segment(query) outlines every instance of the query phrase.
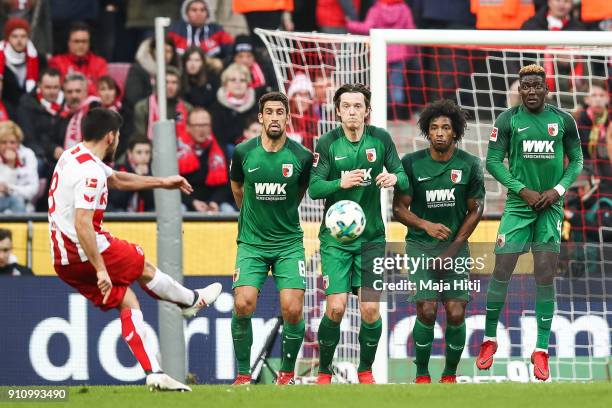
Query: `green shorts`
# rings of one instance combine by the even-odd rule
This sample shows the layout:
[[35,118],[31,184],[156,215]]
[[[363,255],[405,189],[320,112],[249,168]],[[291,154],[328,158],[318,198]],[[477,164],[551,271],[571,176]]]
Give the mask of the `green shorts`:
[[499,227],[494,252],[497,254],[533,252],[560,252],[560,244],[563,216],[563,207],[555,204],[540,212],[536,212],[525,204],[524,206],[506,206],[503,213]]
[[377,242],[375,243],[365,243],[362,245],[349,245],[345,246],[321,244],[320,250],[323,279],[323,284],[326,295],[342,293],[350,293],[357,294],[359,289],[363,286],[372,287],[375,276],[371,273],[364,277],[362,273],[362,268],[372,270],[372,262],[375,257],[384,256],[385,246],[385,242]]
[[409,296],[408,300],[414,302],[426,300],[457,300],[470,301],[470,296],[468,287],[470,270],[465,265],[465,260],[470,259],[469,249],[467,245],[453,258],[453,262],[456,266],[452,269],[442,271],[432,270],[423,264],[428,258],[432,259],[436,257],[439,253],[420,250],[412,244],[408,243],[406,249],[406,254],[410,257],[420,258],[421,262],[417,268],[413,271],[409,271],[409,281],[413,284],[415,291]]
[[306,286],[306,281],[305,258],[303,245],[298,245],[292,246],[275,251],[266,251],[248,244],[239,243],[238,248],[232,288],[243,286],[253,286],[260,290],[266,279],[271,269],[276,286],[278,290],[287,289],[300,289],[305,290]]

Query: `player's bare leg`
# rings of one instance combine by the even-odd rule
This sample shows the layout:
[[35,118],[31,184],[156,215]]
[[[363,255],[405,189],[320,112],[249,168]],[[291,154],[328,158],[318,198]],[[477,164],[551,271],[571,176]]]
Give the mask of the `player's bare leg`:
[[318,333],[319,354],[320,356],[319,367],[319,371],[317,379],[317,384],[331,384],[332,376],[331,366],[334,354],[340,338],[340,325],[346,309],[348,298],[348,293],[339,293],[337,294],[331,294],[326,296],[326,308],[325,313],[320,323]]
[[235,355],[237,362],[238,374],[233,384],[236,385],[250,384],[251,380],[250,362],[251,356],[251,348],[253,340],[251,317],[256,308],[259,291],[256,287],[250,286],[239,286],[234,289],[234,310],[232,316],[231,329]]
[[445,332],[445,340],[446,346],[445,353],[446,361],[444,370],[440,382],[443,383],[456,383],[456,370],[461,358],[461,355],[465,346],[466,337],[465,314],[467,301],[461,300],[448,300],[444,302],[447,321]]
[[520,253],[511,253],[507,254],[497,254],[495,260],[495,265],[492,278],[489,283],[487,292],[486,315],[485,334],[476,363],[477,367],[482,370],[486,370],[490,368],[493,363],[493,357],[497,349],[497,345],[496,332],[500,314],[505,302],[509,282],[518,260]]
[[427,383],[431,383],[431,379],[428,368],[434,336],[434,327],[436,319],[438,305],[437,300],[421,300],[416,302],[417,310],[417,318],[413,330],[413,340],[415,352],[415,362],[417,369],[415,383],[420,384]]
[[366,288],[361,288],[359,293],[361,322],[359,334],[360,352],[360,362],[358,368],[358,378],[360,383],[365,384],[375,384],[375,380],[372,373],[372,366],[382,331],[382,320],[380,314],[379,292],[373,293],[372,290],[365,294]]
[[182,310],[183,317],[192,317],[196,315],[198,311],[214,302],[221,292],[222,288],[221,283],[214,283],[204,288],[193,290],[187,288],[168,275],[163,272],[147,261],[145,261],[144,271],[138,281],[143,290],[154,298],[171,302],[177,304]]
[[283,325],[281,349],[281,366],[276,383],[278,385],[294,384],[295,362],[304,337],[305,329],[305,324],[303,316],[304,290],[300,289],[282,289],[280,292],[280,298],[281,312],[283,319]]
[[537,324],[537,339],[535,351],[532,353],[531,360],[534,366],[534,376],[538,379],[544,381],[549,378],[548,351],[550,333],[552,321],[554,313],[555,303],[554,277],[556,270],[558,258],[558,254],[553,252],[533,252],[534,264],[534,275],[536,282],[536,305],[535,309]]
[[152,389],[171,391],[191,391],[191,388],[177,381],[163,373],[156,357],[157,351],[153,345],[151,338],[147,336],[142,313],[135,293],[129,287],[119,307],[122,332],[122,336],[145,372],[146,374],[146,384]]

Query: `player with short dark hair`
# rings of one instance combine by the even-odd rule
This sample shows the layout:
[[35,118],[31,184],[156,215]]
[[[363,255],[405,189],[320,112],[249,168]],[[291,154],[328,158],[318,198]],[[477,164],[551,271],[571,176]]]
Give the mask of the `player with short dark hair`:
[[182,314],[186,317],[194,316],[199,310],[215,301],[221,291],[221,284],[215,283],[203,289],[189,290],[145,260],[144,253],[139,246],[114,237],[102,229],[102,222],[108,199],[108,188],[124,190],[135,190],[156,188],[175,189],[190,193],[192,188],[182,176],[157,177],[143,176],[111,169],[102,160],[112,161],[119,141],[119,129],[122,123],[120,115],[114,111],[102,108],[95,108],[88,112],[83,124],[84,141],[65,151],[59,159],[53,174],[48,195],[49,210],[48,215],[52,255],[55,271],[62,280],[76,289],[96,306],[105,311],[115,308],[119,310],[123,338],[147,375],[146,380],[147,385],[164,390],[179,390],[190,391],[189,387],[164,374],[156,358],[156,350],[147,336],[142,313],[135,293],[129,286],[136,281],[152,297],[174,303],[182,309]]
[[371,369],[382,330],[382,322],[379,310],[379,300],[363,295],[371,285],[364,284],[361,269],[371,254],[362,257],[362,243],[375,251],[377,246],[384,250],[385,230],[381,212],[380,189],[397,185],[403,189],[407,188],[407,179],[391,137],[386,130],[365,124],[370,113],[370,90],[361,84],[344,84],[334,94],[334,102],[341,125],[322,136],[317,143],[309,189],[310,196],[314,199],[326,199],[324,213],[336,202],[347,199],[358,203],[363,209],[367,223],[361,236],[353,242],[342,243],[332,237],[324,221],[319,232],[321,260],[324,286],[326,297],[326,310],[319,327],[318,337],[320,360],[317,384],[330,384],[332,377],[332,360],[340,338],[340,326],[348,300],[348,292],[360,295],[361,326],[359,335],[360,355],[358,374],[360,383],[375,383]]
[[[548,349],[551,325],[555,308],[554,277],[558,259],[563,218],[563,195],[582,170],[583,158],[576,123],[571,115],[560,109],[545,102],[548,91],[545,69],[534,64],[523,67],[519,72],[519,93],[523,104],[506,110],[498,117],[490,135],[486,167],[493,177],[508,188],[508,195],[498,232],[495,249],[496,258],[493,274],[488,286],[487,297],[485,335],[476,364],[479,369],[487,369],[491,367],[497,347],[496,333],[499,316],[505,302],[509,282],[520,255],[531,250],[533,254],[536,285],[535,311],[537,322],[537,342],[531,358],[535,377],[543,381],[549,378]],[[507,155],[509,168],[504,167],[503,160]],[[564,166],[564,156],[569,158],[568,166]]]
[[233,153],[230,174],[232,192],[240,212],[237,242],[238,247],[234,277],[234,306],[231,327],[238,372],[234,385],[251,383],[250,355],[253,338],[251,317],[256,308],[257,298],[270,269],[280,293],[280,303],[283,322],[281,368],[276,383],[281,385],[294,383],[294,370],[296,359],[304,337],[305,327],[303,308],[306,281],[303,237],[298,208],[308,185],[313,154],[301,145],[287,137],[286,128],[289,117],[287,97],[278,91],[262,95],[259,102],[259,122],[263,125],[261,136],[246,141],[238,145]]
[[[444,304],[447,321],[445,332],[446,350],[446,363],[440,383],[455,383],[457,367],[465,346],[466,336],[465,316],[469,293],[466,283],[469,279],[469,271],[466,267],[470,254],[467,242],[480,220],[483,212],[485,195],[483,169],[480,159],[458,148],[457,144],[462,138],[467,125],[465,112],[451,100],[439,100],[426,106],[419,120],[420,131],[429,141],[429,147],[404,156],[402,163],[409,180],[408,189],[395,192],[393,209],[396,219],[408,227],[406,238],[406,255],[429,260],[425,266],[409,272],[416,291],[411,297],[417,304],[417,316],[412,333],[416,359],[417,372],[416,383],[431,383],[428,367],[434,336],[434,331],[439,297]],[[431,283],[442,281],[452,289],[440,292],[432,288]],[[446,269],[441,265],[451,265],[457,265]]]

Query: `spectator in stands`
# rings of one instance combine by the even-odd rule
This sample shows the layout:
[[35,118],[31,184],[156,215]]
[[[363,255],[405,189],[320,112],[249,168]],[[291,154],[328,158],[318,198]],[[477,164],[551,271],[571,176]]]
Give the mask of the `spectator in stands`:
[[63,120],[60,125],[58,145],[55,149],[55,160],[57,160],[63,151],[77,145],[83,140],[82,135],[81,123],[86,114],[91,108],[100,106],[100,100],[96,95],[90,96],[87,95],[88,81],[82,73],[76,72],[66,76],[64,83],[65,106],[62,114]]
[[233,63],[224,70],[221,76],[222,87],[217,91],[217,100],[212,106],[210,112],[213,118],[213,132],[219,143],[226,153],[226,157],[230,157],[237,142],[241,136],[247,119],[250,116],[257,113],[257,107],[254,89],[249,87],[251,80],[250,72],[246,67],[240,64]]
[[262,125],[259,121],[257,116],[254,115],[247,118],[241,139],[239,139],[238,144],[243,142],[257,137],[261,135],[262,131]]
[[33,211],[34,207],[31,201],[37,194],[39,185],[36,156],[33,151],[23,145],[23,133],[17,124],[11,121],[0,122],[0,212],[10,212],[17,213],[29,211]]
[[177,21],[170,27],[168,35],[174,39],[178,53],[183,54],[186,49],[193,45],[201,47],[209,57],[222,60],[230,55],[233,41],[232,37],[224,31],[223,27],[215,23],[210,23],[207,21],[210,14],[206,0],[184,0],[181,9],[182,21]]
[[294,31],[294,26],[291,13],[294,9],[294,0],[260,0],[256,1],[250,0],[232,0],[233,10],[236,13],[240,13],[244,15],[246,19],[252,41],[259,47],[264,45],[254,33],[254,28],[260,28],[272,30],[281,29],[288,31]]
[[521,30],[541,30],[558,31],[563,30],[576,31],[585,30],[584,24],[572,16],[573,0],[548,0],[547,6],[540,9],[538,13],[523,23]]
[[346,34],[347,30],[346,23],[347,19],[355,21],[359,19],[361,0],[317,0],[316,18],[319,29],[322,33],[339,34]]
[[56,68],[61,74],[63,79],[69,74],[75,72],[80,72],[87,78],[88,84],[88,94],[93,96],[96,92],[96,83],[99,77],[109,74],[106,60],[90,51],[90,44],[91,38],[89,26],[82,22],[74,22],[70,28],[68,38],[68,53],[56,55],[50,59],[49,66]]
[[116,82],[111,76],[106,75],[99,78],[97,82],[97,95],[100,100],[101,106],[105,108],[113,110],[119,114],[122,106],[121,99],[122,96],[120,88]]
[[33,0],[23,1],[3,0],[0,5],[0,32],[3,32],[5,25],[9,19],[16,17],[26,20],[29,24],[31,28],[31,39],[39,53],[46,56],[51,54],[52,49],[51,13],[49,0]]
[[292,16],[292,20],[294,23],[294,30],[298,32],[307,32],[316,31],[316,2],[311,0],[294,0],[294,11]]
[[312,82],[305,74],[300,72],[295,75],[288,88],[287,95],[290,105],[289,110],[291,119],[287,131],[287,136],[296,141],[302,144],[309,149],[313,150],[313,140],[317,135],[318,119],[314,110],[314,105],[315,91]]
[[0,276],[12,276],[33,275],[33,271],[26,266],[18,264],[16,256],[12,254],[13,245],[12,238],[12,231],[4,228],[0,228]]
[[190,183],[195,191],[190,195],[183,195],[183,202],[189,211],[206,212],[232,212],[236,210],[229,204],[229,183],[227,165],[223,151],[219,145],[212,131],[212,123],[210,114],[204,108],[196,107],[189,113],[187,139],[182,140],[182,145],[179,151],[179,166],[180,172]]
[[212,105],[216,99],[216,93],[219,88],[220,84],[219,72],[221,67],[214,67],[202,49],[198,47],[190,47],[183,55],[183,83],[182,87],[183,91],[184,99],[192,105],[207,108]]
[[475,29],[475,17],[470,10],[470,4],[471,0],[414,0],[410,2],[410,8],[418,28],[431,29]]
[[251,81],[249,86],[255,90],[255,97],[258,98],[265,93],[275,90],[276,88],[274,84],[275,80],[273,69],[270,65],[269,61],[262,61],[261,63],[257,61],[254,47],[250,37],[246,35],[241,35],[236,38],[233,50],[233,62],[243,65],[249,69],[251,76]]
[[[166,70],[166,85],[167,111],[168,119],[175,119],[176,135],[178,138],[185,139],[187,116],[192,107],[189,103],[185,102],[180,96],[180,72],[172,66],[168,66]],[[146,135],[150,141],[153,137],[153,123],[159,120],[159,115],[157,99],[157,95],[154,91],[149,97],[144,99],[137,103],[134,109],[134,129],[137,135]]]
[[0,78],[2,82],[2,98],[8,111],[10,117],[16,117],[16,110],[20,97],[25,93],[30,92],[35,88],[39,73],[41,62],[37,52],[33,44],[29,39],[30,27],[27,21],[19,18],[11,18],[7,22],[4,28],[4,40],[0,42]]
[[54,149],[55,142],[58,138],[59,129],[64,100],[64,96],[61,88],[59,71],[53,68],[46,68],[42,73],[36,89],[20,98],[17,116],[17,121],[24,133],[24,145],[32,149],[35,153],[39,163],[39,175],[44,178],[53,170],[48,165],[56,160]]
[[[118,171],[123,171],[140,175],[151,176],[152,145],[150,140],[144,137],[138,137],[129,140],[125,163],[116,165],[115,168]],[[132,191],[118,190],[111,189],[109,192],[109,200],[108,202],[110,211],[136,212],[155,211],[154,203],[153,190]]]
[[[515,0],[470,0],[470,11],[476,15],[476,29],[501,29],[510,30],[519,29],[526,20],[533,16],[535,12],[533,1]],[[450,12],[450,10],[443,9],[442,13]]]

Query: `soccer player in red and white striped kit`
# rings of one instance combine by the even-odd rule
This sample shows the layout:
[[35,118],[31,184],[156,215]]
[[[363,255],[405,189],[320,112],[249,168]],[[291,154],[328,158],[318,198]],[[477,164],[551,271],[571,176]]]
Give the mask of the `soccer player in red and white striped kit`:
[[108,189],[135,190],[154,188],[179,189],[185,193],[191,193],[192,187],[184,178],[178,175],[162,178],[138,175],[114,170],[104,163],[112,161],[119,141],[119,129],[122,123],[121,115],[108,109],[96,108],[89,112],[83,122],[83,142],[63,153],[59,159],[53,174],[48,195],[49,209],[48,214],[52,256],[55,270],[59,277],[104,311],[119,309],[122,329],[122,336],[147,375],[146,382],[148,386],[162,390],[192,391],[189,387],[163,373],[155,356],[156,352],[150,337],[146,335],[143,317],[136,294],[129,286],[136,281],[152,297],[174,303],[182,309],[183,317],[193,317],[199,310],[215,301],[221,291],[221,283],[214,283],[202,289],[190,290],[145,260],[144,253],[139,246],[114,237],[102,229],[102,222],[107,203]]

